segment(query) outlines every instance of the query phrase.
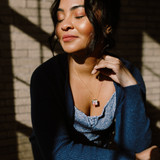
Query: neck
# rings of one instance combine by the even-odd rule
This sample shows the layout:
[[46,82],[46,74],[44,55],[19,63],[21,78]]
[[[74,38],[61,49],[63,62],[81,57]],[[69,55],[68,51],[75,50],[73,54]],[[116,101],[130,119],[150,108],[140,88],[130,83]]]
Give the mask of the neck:
[[[74,69],[78,74],[86,76],[91,75],[91,71],[92,71],[94,67],[97,63],[99,60],[98,58],[94,57],[90,57],[82,56],[68,55],[68,59],[70,70],[73,70]],[[84,61],[83,62],[83,63],[80,62]]]
[[68,54],[68,59],[70,70],[71,72],[74,69],[78,74],[85,75],[91,75],[91,72],[96,64],[97,64],[100,59],[102,55],[98,53],[100,53],[102,49],[103,48],[97,47],[90,55],[88,54],[84,51],[84,53],[72,53]]

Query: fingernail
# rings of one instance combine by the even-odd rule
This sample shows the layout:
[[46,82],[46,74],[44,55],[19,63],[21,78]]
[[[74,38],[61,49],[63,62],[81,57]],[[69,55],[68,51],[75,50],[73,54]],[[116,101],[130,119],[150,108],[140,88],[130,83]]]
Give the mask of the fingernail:
[[96,70],[92,70],[91,74],[95,74],[96,72]]

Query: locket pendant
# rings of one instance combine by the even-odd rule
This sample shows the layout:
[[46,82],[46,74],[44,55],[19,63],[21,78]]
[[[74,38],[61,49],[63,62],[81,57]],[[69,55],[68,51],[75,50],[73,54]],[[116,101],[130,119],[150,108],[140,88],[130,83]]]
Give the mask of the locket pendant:
[[93,99],[92,101],[92,105],[96,107],[99,106],[99,101],[97,99]]

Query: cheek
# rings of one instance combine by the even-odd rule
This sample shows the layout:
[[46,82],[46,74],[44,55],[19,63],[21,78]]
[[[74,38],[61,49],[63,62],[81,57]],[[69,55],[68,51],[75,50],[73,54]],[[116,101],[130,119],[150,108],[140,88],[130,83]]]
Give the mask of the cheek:
[[78,28],[80,33],[84,36],[88,37],[88,38],[92,36],[94,32],[94,30],[92,24],[87,20],[86,19],[83,23],[79,23]]

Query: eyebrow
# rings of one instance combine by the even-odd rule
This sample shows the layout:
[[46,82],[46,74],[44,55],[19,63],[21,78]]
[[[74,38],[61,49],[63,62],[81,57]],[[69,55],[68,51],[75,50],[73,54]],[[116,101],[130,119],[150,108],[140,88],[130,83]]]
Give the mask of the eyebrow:
[[[81,7],[85,8],[84,7],[84,5],[77,5],[70,8],[71,11]],[[58,8],[57,11],[61,11],[64,12],[64,10],[60,8]]]

